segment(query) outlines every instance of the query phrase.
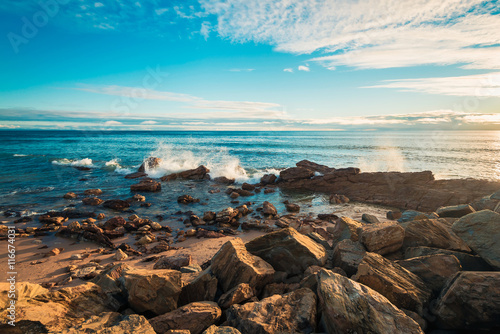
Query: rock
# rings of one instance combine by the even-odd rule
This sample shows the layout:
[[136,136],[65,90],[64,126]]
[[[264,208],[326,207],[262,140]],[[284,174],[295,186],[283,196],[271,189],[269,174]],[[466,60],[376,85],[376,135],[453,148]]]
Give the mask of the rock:
[[103,200],[96,197],[87,197],[82,199],[82,202],[84,205],[97,206],[103,203],[104,202]]
[[122,261],[127,259],[128,257],[129,256],[120,249],[118,249],[113,258],[118,261]]
[[101,213],[99,213],[96,218],[97,220],[101,220],[105,218],[105,214]]
[[331,194],[329,198],[329,203],[332,204],[344,204],[349,202],[350,201],[348,197],[344,195],[335,194]]
[[215,212],[211,211],[206,211],[208,212],[205,212],[203,216],[203,220],[206,222],[210,222],[215,220],[215,216],[216,216]]
[[96,266],[88,266],[90,267],[85,267],[81,269],[74,270],[71,274],[71,278],[88,279],[94,278],[96,275]]
[[500,272],[459,272],[455,277],[448,281],[439,298],[433,311],[437,318],[436,322],[439,328],[454,329],[487,330],[498,329],[500,325]]
[[152,230],[157,231],[161,230],[162,228],[162,226],[157,222],[152,222],[148,225],[150,226]]
[[392,262],[375,253],[367,253],[358,267],[358,271],[352,279],[360,283],[364,284],[383,295],[397,307],[410,310],[422,315],[424,307],[427,305],[431,295],[430,291],[419,277],[399,265]]
[[318,214],[317,217],[320,220],[331,222],[332,222],[338,219],[339,217],[337,215],[333,214]]
[[128,296],[128,302],[131,308],[140,313],[148,311],[158,315],[169,312],[177,308],[177,304],[178,298],[181,292],[181,273],[174,270],[155,270],[135,269],[125,271],[122,276],[121,280]]
[[315,242],[323,246],[325,250],[331,250],[331,247],[327,240],[322,236],[319,234],[315,232],[312,232],[307,234],[307,236],[313,240]]
[[298,212],[300,211],[300,207],[299,205],[290,203],[291,204],[286,204],[285,206],[287,211],[290,212]]
[[142,180],[138,183],[130,186],[130,190],[134,192],[156,192],[161,191],[161,183],[150,179],[144,179],[146,180]]
[[204,301],[202,302],[196,302],[183,306],[176,310],[165,314],[160,315],[149,320],[150,323],[158,334],[166,333],[169,329],[182,329],[189,330],[191,334],[200,334],[210,326],[218,321],[222,314],[221,309],[213,302]]
[[401,225],[405,230],[405,238],[403,244],[403,249],[410,247],[415,247],[422,246],[453,250],[459,251],[470,252],[470,249],[465,242],[458,237],[447,224],[446,220],[440,219],[423,219],[419,220],[401,223]]
[[126,224],[126,220],[123,217],[117,216],[114,217],[106,221],[103,226],[103,229],[108,230],[113,230],[118,227],[124,226]]
[[76,334],[80,333],[97,334],[156,334],[153,328],[149,323],[147,319],[143,316],[135,314],[125,315],[115,312],[104,312],[96,316],[93,316],[77,326],[62,331],[61,334]]
[[417,257],[440,254],[448,255],[452,255],[456,257],[459,261],[463,271],[491,271],[492,269],[480,256],[454,251],[440,249],[436,248],[426,247],[411,247],[406,249],[405,254],[405,259],[409,259]]
[[144,245],[149,244],[153,242],[152,238],[146,235],[144,235],[144,236],[140,238],[137,242],[138,245]]
[[273,174],[266,174],[260,179],[260,183],[263,185],[266,185],[275,183],[277,176]]
[[355,274],[359,265],[363,259],[366,253],[365,249],[359,242],[355,242],[349,239],[345,239],[337,243],[334,249],[333,254],[332,261],[334,266],[342,268],[346,273],[349,277]]
[[330,231],[333,235],[334,241],[338,242],[346,239],[350,239],[354,241],[358,241],[358,231],[363,225],[363,224],[350,218],[346,217],[340,217],[336,222],[335,227]]
[[362,216],[362,220],[367,223],[371,224],[375,224],[380,223],[380,222],[376,216],[368,214],[363,214]]
[[72,192],[70,192],[66,193],[63,197],[63,198],[68,199],[73,199],[77,198],[77,195],[76,194]]
[[489,210],[481,211],[469,214],[461,218],[453,224],[452,229],[470,248],[480,256],[490,265],[497,270],[500,270],[500,214]]
[[148,158],[144,160],[144,161],[141,165],[138,170],[138,173],[144,173],[159,166],[161,162],[161,159],[156,157],[148,157]]
[[396,307],[382,295],[368,287],[340,275],[324,269],[318,273],[318,286],[317,290],[319,302],[319,308],[322,312],[322,321],[324,326],[328,333],[342,334],[347,333],[395,333],[424,334],[417,323]]
[[116,199],[112,200],[108,200],[103,203],[103,206],[107,208],[120,211],[126,209],[130,207],[130,204],[127,202],[122,200]]
[[129,200],[129,201],[136,202],[145,202],[146,198],[145,196],[138,194],[134,194],[132,198],[130,199]]
[[308,179],[314,176],[314,171],[301,167],[293,167],[284,170],[280,172],[280,179],[283,181],[291,181],[303,179]]
[[228,178],[224,176],[220,176],[213,179],[213,180],[215,183],[224,184],[228,185],[236,183],[234,178]]
[[84,195],[91,196],[98,196],[102,194],[104,192],[100,189],[89,189],[84,191]]
[[44,257],[56,256],[60,254],[64,249],[65,248],[54,248],[49,251],[49,252],[44,255]]
[[236,329],[232,327],[226,326],[222,326],[218,327],[214,325],[212,325],[203,332],[202,334],[241,334],[241,332]]
[[388,211],[386,214],[387,219],[393,220],[397,220],[401,218],[402,217],[402,213],[399,211]]
[[67,228],[73,231],[77,231],[81,229],[81,226],[79,222],[78,221],[74,221],[69,224],[68,224]]
[[318,244],[306,236],[302,235],[292,228],[285,228],[278,231],[267,234],[257,238],[247,243],[246,247],[249,252],[262,258],[273,266],[275,270],[284,271],[291,275],[299,274],[312,265],[322,266],[326,263],[327,255],[324,247]]
[[302,161],[296,163],[296,166],[299,167],[305,168],[314,171],[312,172],[317,172],[323,174],[327,174],[332,172],[335,171],[335,168],[331,168],[325,165],[317,164],[317,163],[306,160],[302,160]]
[[396,222],[385,222],[383,223],[373,223],[363,226],[358,230],[360,243],[361,242],[369,252],[377,253],[382,255],[391,253],[397,251],[402,247],[405,235],[405,230]]
[[201,266],[200,266],[197,264],[191,264],[187,266],[184,266],[179,269],[181,273],[200,273],[202,270]]
[[233,192],[230,194],[230,198],[235,199],[239,197],[241,195],[237,194],[239,193]]
[[232,207],[229,207],[217,213],[215,217],[215,221],[220,224],[229,224],[238,216],[239,212],[237,209],[233,209]]
[[208,179],[211,177],[207,174],[211,171],[209,169],[202,165],[198,167],[198,168],[168,175],[161,177],[161,181],[170,181],[178,179],[200,180],[204,179]]
[[132,173],[125,175],[125,179],[133,179],[145,177],[149,174],[142,172],[135,172],[133,173]]
[[199,273],[196,278],[189,282],[185,282],[180,295],[178,304],[181,306],[194,302],[199,301],[214,301],[217,292],[217,288],[218,280],[212,272],[210,267]]
[[267,201],[265,201],[264,203],[263,201],[263,206],[262,213],[266,216],[275,216],[277,215],[277,211],[273,204],[272,204]]
[[242,305],[237,304],[230,307],[227,312],[227,324],[237,329],[242,333],[263,334],[286,333],[311,333],[315,331],[316,323],[316,294],[309,289],[303,288],[284,295],[274,295],[257,302],[253,302]]
[[46,215],[42,215],[38,217],[40,223],[42,223],[46,225],[59,225],[59,226],[63,225],[64,222],[68,220],[68,218],[60,216],[52,216]]
[[254,191],[256,187],[257,186],[244,182],[246,183],[243,183],[241,187],[243,190],[250,191]]
[[218,301],[219,306],[224,309],[228,308],[235,304],[240,304],[245,301],[246,301],[254,296],[254,292],[252,288],[246,283],[241,283],[236,286],[220,297]]
[[420,277],[426,285],[428,287],[435,293],[439,293],[448,279],[453,276],[462,269],[460,263],[456,257],[452,255],[436,254],[437,255],[432,255],[397,261],[395,262],[404,268]]
[[497,191],[490,196],[490,199],[499,200],[500,200],[500,190]]
[[180,270],[181,267],[188,266],[190,265],[192,260],[191,255],[187,254],[178,254],[180,255],[168,256],[162,256],[155,264],[153,268],[154,269],[167,269]]
[[436,219],[440,217],[435,213],[426,213],[413,210],[407,210],[402,213],[401,218],[398,219],[399,222],[407,222],[416,220],[429,219]]
[[177,202],[181,204],[184,204],[197,203],[201,201],[198,199],[196,199],[189,195],[182,195],[178,197]]
[[459,218],[471,213],[475,212],[475,211],[470,205],[466,204],[461,204],[463,205],[459,205],[443,207],[438,208],[436,212],[439,216],[440,217],[446,217]]
[[242,240],[237,237],[225,243],[212,259],[211,264],[211,269],[217,278],[224,292],[227,292],[234,287],[241,283],[247,283],[253,288],[259,290],[273,279],[274,271],[272,266],[259,257],[255,256],[248,252]]

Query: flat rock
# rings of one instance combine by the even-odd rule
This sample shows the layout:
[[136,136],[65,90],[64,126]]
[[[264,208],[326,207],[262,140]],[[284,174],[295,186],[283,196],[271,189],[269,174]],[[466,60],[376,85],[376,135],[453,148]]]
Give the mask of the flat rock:
[[162,334],[167,333],[168,330],[173,329],[189,330],[191,334],[200,334],[210,326],[218,321],[222,314],[221,310],[216,303],[205,301],[203,302],[196,302],[188,304],[168,313],[160,315],[149,320],[150,323],[158,334]]
[[180,270],[181,267],[189,266],[191,264],[192,260],[192,259],[191,255],[187,254],[178,254],[180,255],[168,256],[161,256],[157,262],[155,264],[153,268],[156,269],[167,269]]
[[242,333],[263,334],[288,333],[311,333],[315,331],[316,323],[316,294],[309,289],[303,288],[284,295],[274,295],[257,302],[253,302],[242,305],[234,305],[229,308],[227,312],[227,319],[226,324],[237,329]]
[[465,243],[495,269],[500,271],[500,214],[489,210],[481,211],[469,214],[461,218],[453,224],[452,229]]
[[423,334],[423,332],[417,323],[396,307],[385,297],[376,291],[366,286],[328,270],[322,269],[318,274],[318,282],[317,291],[319,302],[319,309],[322,313],[322,319],[325,329],[331,334],[358,333],[396,333]]
[[431,296],[431,291],[426,287],[424,282],[416,275],[399,265],[394,263],[375,253],[367,253],[360,264],[356,275],[352,279],[368,286],[383,295],[397,307],[407,309],[415,312],[421,315]]
[[323,246],[315,242],[308,237],[301,234],[294,229],[289,227],[265,235],[257,238],[247,243],[246,247],[249,252],[257,256],[261,257],[266,261],[272,265],[275,270],[287,272],[290,275],[295,275],[301,273],[311,265],[323,266],[326,262],[327,258],[327,253]]
[[349,277],[355,274],[359,265],[363,259],[366,253],[365,249],[359,242],[355,242],[349,239],[345,239],[337,243],[335,246],[333,253],[332,261],[335,266],[343,269]]
[[436,212],[439,216],[440,217],[446,217],[459,218],[471,213],[475,212],[475,210],[468,204],[461,204],[463,205],[459,205],[443,207],[438,208]]
[[212,259],[211,264],[211,269],[219,281],[219,284],[222,286],[224,293],[241,283],[247,283],[253,288],[259,290],[268,283],[272,281],[274,273],[275,272],[272,266],[261,258],[250,253],[245,247],[245,245],[240,238],[235,238],[225,243]]
[[405,229],[396,222],[385,222],[383,223],[374,223],[367,225],[365,225],[358,230],[360,242],[363,244],[368,251],[380,254],[382,255],[391,253],[397,251],[402,247],[405,235]]

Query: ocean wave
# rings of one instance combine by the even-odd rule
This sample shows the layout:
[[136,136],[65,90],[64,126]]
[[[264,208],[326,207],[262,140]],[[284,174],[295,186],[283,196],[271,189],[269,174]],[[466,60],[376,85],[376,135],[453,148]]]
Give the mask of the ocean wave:
[[88,158],[84,158],[79,160],[72,160],[65,158],[62,159],[54,160],[53,159],[52,164],[64,166],[81,167],[94,167],[92,159]]
[[104,169],[110,170],[115,172],[119,174],[123,174],[124,175],[132,173],[132,170],[128,168],[125,168],[120,165],[120,162],[121,160],[117,158],[116,158],[109,161],[105,162],[104,167]]
[[29,155],[26,154],[13,154],[14,157],[25,157]]

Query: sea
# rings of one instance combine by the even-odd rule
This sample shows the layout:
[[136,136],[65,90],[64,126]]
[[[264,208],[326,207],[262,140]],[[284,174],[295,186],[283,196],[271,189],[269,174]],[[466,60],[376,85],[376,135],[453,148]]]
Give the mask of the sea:
[[[237,185],[244,182],[255,183],[266,173],[279,174],[280,170],[294,166],[296,162],[305,159],[337,168],[359,167],[362,172],[389,171],[409,172],[431,170],[437,179],[454,178],[469,178],[500,180],[500,131],[347,131],[331,132],[317,131],[283,132],[263,131],[259,132],[199,131],[123,131],[5,130],[0,132],[0,212],[14,210],[28,216],[49,210],[59,210],[81,206],[81,198],[69,201],[61,198],[67,192],[82,193],[85,189],[98,188],[103,190],[102,199],[120,198],[125,199],[132,196],[129,186],[138,181],[125,179],[125,175],[136,171],[145,158],[152,156],[162,158],[162,164],[149,175],[156,177],[204,165],[209,168],[211,177],[223,176],[236,179]],[[164,183],[162,193],[144,194],[153,205],[147,213],[170,215],[183,208],[175,201],[180,194],[190,194],[202,201],[192,209],[201,213],[209,209],[215,211],[228,206],[230,202],[227,195],[209,195],[208,191],[218,186],[208,182],[179,181]],[[322,195],[285,193],[279,192],[240,200],[241,202],[271,200],[278,204],[288,199],[301,202],[306,208],[328,210],[326,197]],[[88,167],[90,170],[81,170],[75,167]]]

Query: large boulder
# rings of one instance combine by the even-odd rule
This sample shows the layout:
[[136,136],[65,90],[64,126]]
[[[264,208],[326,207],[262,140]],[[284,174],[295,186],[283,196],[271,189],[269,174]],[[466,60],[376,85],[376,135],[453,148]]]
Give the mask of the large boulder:
[[334,265],[343,269],[349,277],[355,274],[359,265],[363,259],[366,253],[365,249],[359,242],[355,242],[349,239],[345,239],[337,243],[333,251],[333,256],[332,260]]
[[360,333],[395,333],[424,334],[417,323],[403,312],[392,304],[389,300],[379,293],[366,286],[328,270],[322,269],[318,274],[317,292],[319,301],[319,310],[321,310],[323,326],[329,334]]
[[218,321],[222,314],[221,310],[215,302],[202,301],[204,302],[196,302],[183,306],[176,310],[165,314],[160,315],[149,320],[157,334],[164,334],[171,330],[189,330],[191,334],[201,334],[206,329]]
[[287,272],[290,275],[300,274],[311,265],[323,266],[326,262],[327,258],[327,254],[323,246],[315,242],[307,236],[301,234],[292,228],[285,228],[278,231],[270,233],[255,239],[247,243],[246,247],[249,252],[262,258],[273,266],[274,270]]
[[235,238],[225,243],[212,259],[211,264],[211,270],[217,278],[224,292],[226,292],[241,283],[247,283],[253,288],[259,290],[273,280],[274,273],[275,271],[272,266],[261,258],[250,253],[245,247],[245,245],[240,238]]
[[258,302],[253,302],[242,305],[234,305],[229,308],[227,312],[227,324],[237,329],[242,333],[263,334],[288,333],[311,333],[315,331],[316,323],[316,296],[314,292],[307,288],[302,288],[283,295],[275,295],[265,298]]
[[436,324],[441,328],[452,329],[491,330],[500,328],[500,272],[461,272],[448,282],[436,304],[434,311],[437,318]]
[[300,167],[294,167],[286,169],[280,172],[280,179],[283,181],[291,181],[303,179],[308,179],[314,176],[315,172],[311,170],[306,168]]
[[214,301],[217,292],[217,288],[218,280],[212,272],[210,267],[200,273],[193,279],[189,281],[183,283],[182,291],[179,297],[178,305],[185,305],[193,302],[200,301]]
[[455,256],[459,261],[463,271],[490,271],[492,270],[491,266],[484,261],[480,256],[470,254],[456,251],[445,250],[437,248],[427,247],[411,247],[407,248],[404,255],[405,259],[409,259],[417,257],[440,254],[451,255]]
[[465,216],[460,219],[453,224],[452,229],[460,238],[466,242],[468,246],[478,254],[489,264],[495,269],[500,270],[500,214],[489,210],[484,210],[478,212],[472,213]]
[[459,218],[475,211],[469,204],[462,204],[460,205],[459,205],[443,207],[438,208],[436,212],[439,216],[440,217],[444,217]]
[[202,165],[194,169],[188,170],[177,173],[166,175],[160,178],[162,182],[163,181],[170,181],[178,179],[198,180],[209,179],[210,179],[209,172],[211,171],[206,167]]
[[403,244],[403,249],[410,247],[415,247],[422,246],[453,250],[466,252],[470,252],[470,249],[465,242],[454,233],[445,219],[423,219],[401,223],[401,225],[405,230],[405,238]]
[[174,270],[157,270],[136,269],[125,271],[120,279],[127,292],[128,298],[128,302],[131,308],[140,313],[148,311],[154,314],[163,314],[171,311],[177,308],[177,304],[178,298],[181,292],[181,272]]
[[156,334],[153,328],[144,316],[135,314],[125,315],[115,312],[105,312],[91,317],[84,322],[78,325],[61,332],[61,334],[77,334],[81,333],[94,334]]
[[365,225],[359,229],[359,238],[361,242],[369,252],[377,253],[382,255],[391,253],[397,251],[402,247],[405,234],[404,228],[395,222],[386,222],[382,223],[377,223]]
[[365,224],[344,216],[336,220],[335,225],[329,232],[333,234],[333,239],[337,242],[347,239],[351,239],[353,241],[358,241],[358,229],[362,228]]
[[397,307],[407,309],[415,312],[421,315],[431,296],[431,292],[420,278],[406,269],[375,253],[367,253],[360,264],[356,275],[351,278],[366,285],[382,294]]
[[459,260],[453,255],[437,254],[435,255],[423,256],[395,262],[399,265],[420,277],[428,287],[432,289],[435,293],[439,293],[447,280],[461,270],[461,266]]

